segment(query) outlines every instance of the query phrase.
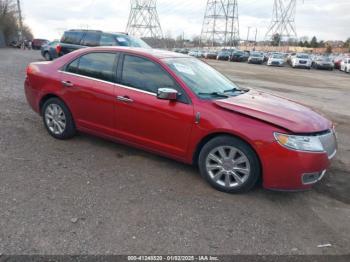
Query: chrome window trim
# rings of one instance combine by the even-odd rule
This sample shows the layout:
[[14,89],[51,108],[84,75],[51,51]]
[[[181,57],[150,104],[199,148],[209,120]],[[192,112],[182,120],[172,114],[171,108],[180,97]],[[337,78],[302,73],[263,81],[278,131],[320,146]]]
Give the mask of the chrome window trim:
[[158,94],[150,92],[139,89],[124,85],[117,83],[112,82],[99,79],[82,75],[74,73],[64,71],[60,70],[58,70],[58,72],[74,76],[91,80],[108,84],[111,84],[117,87],[120,87],[131,90],[146,94],[154,96],[158,96],[156,95]]

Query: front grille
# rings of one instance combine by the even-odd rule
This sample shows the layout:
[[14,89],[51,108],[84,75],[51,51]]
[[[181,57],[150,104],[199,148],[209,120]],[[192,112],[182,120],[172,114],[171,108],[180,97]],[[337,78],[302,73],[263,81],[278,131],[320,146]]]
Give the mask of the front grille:
[[302,60],[298,62],[301,64],[306,64],[308,62],[306,61]]
[[324,148],[328,155],[329,159],[333,158],[336,152],[337,148],[337,143],[335,134],[333,130],[325,134],[319,136],[319,138]]

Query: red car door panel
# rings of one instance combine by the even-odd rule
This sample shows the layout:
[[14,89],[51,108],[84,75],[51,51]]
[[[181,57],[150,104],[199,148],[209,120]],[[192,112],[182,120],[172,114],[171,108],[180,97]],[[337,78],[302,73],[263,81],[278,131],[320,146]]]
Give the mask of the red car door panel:
[[[179,102],[163,100],[159,99],[154,95],[120,86],[116,88],[116,115],[115,113],[116,123],[117,135],[122,138],[133,142],[139,144],[144,147],[148,147],[172,155],[184,156],[187,151],[187,147],[191,131],[194,121],[192,105]],[[125,100],[121,98],[126,98]]]
[[72,87],[67,87],[65,92],[63,98],[69,105],[74,113],[74,118],[77,126],[90,129],[112,135],[114,134],[114,120],[113,116],[114,114],[115,98],[114,93],[115,86],[113,83],[109,83],[93,79],[65,73],[61,73],[61,79],[72,84]]

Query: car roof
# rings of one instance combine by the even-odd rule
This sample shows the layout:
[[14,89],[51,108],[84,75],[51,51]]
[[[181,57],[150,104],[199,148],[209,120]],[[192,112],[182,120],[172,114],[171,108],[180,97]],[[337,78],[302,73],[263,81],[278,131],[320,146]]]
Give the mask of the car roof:
[[170,58],[190,58],[190,56],[183,54],[164,50],[147,48],[126,47],[118,46],[112,46],[108,47],[96,47],[80,49],[86,51],[87,49],[92,52],[95,51],[102,51],[107,52],[105,51],[126,52],[142,55],[145,56],[152,56],[159,59]]

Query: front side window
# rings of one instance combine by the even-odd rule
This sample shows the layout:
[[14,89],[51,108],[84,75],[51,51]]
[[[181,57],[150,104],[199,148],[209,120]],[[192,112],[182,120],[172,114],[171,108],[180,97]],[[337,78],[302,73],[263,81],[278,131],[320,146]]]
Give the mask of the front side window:
[[157,64],[147,59],[135,56],[129,55],[125,55],[121,80],[121,84],[135,88],[145,91],[153,93],[157,93],[159,88],[170,88],[177,89],[177,85],[167,72],[166,72]]
[[91,53],[82,56],[69,64],[66,68],[67,72],[73,73],[98,79],[106,81],[114,82],[115,70],[115,63],[117,54],[113,53]]

